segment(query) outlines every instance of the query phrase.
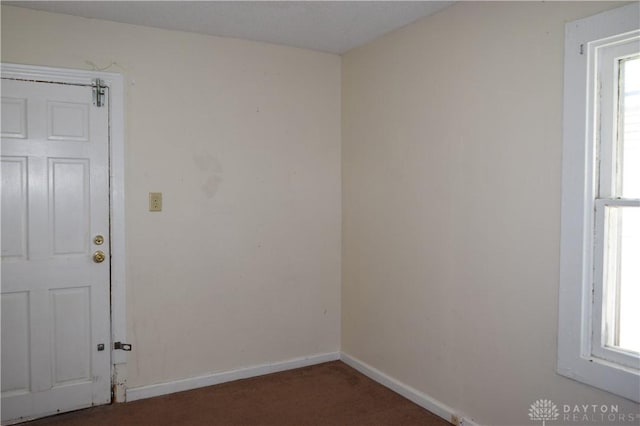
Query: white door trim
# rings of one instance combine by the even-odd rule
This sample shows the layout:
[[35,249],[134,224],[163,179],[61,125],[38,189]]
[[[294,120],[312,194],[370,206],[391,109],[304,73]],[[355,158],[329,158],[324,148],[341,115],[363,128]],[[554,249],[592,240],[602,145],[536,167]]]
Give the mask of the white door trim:
[[[99,78],[109,87],[109,100],[110,176],[110,196],[111,268],[111,332],[112,342],[120,341],[127,342],[126,335],[126,298],[125,275],[125,223],[124,144],[124,95],[123,78],[121,74],[105,72],[2,63],[1,68],[1,74],[2,78],[43,81],[62,83],[91,85],[94,79]],[[112,350],[111,356],[112,364],[112,378],[115,374],[115,365],[126,363],[126,352],[119,350]],[[122,383],[125,378],[119,373],[117,382]]]

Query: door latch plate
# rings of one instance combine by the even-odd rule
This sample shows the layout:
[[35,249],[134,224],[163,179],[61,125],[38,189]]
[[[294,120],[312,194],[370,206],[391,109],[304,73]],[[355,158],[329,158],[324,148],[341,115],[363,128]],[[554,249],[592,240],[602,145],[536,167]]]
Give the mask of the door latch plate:
[[119,350],[127,351],[131,351],[132,350],[132,346],[133,345],[120,342],[115,342],[114,345],[114,349]]

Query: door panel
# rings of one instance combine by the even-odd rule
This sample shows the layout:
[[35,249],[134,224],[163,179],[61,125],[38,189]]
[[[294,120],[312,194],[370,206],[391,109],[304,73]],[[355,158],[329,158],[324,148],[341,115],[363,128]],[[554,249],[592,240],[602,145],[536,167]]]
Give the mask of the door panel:
[[91,344],[89,307],[90,303],[90,286],[51,290],[50,293],[54,349],[53,357],[54,361],[54,386],[61,385],[73,381],[90,381],[90,348]]
[[1,294],[2,323],[12,324],[13,326],[3,330],[2,362],[11,365],[12,369],[2,369],[2,394],[13,394],[27,393],[29,389],[29,354],[30,350],[29,335],[30,322],[29,313],[29,292],[15,292],[13,293],[5,293]]
[[2,138],[27,138],[26,120],[27,112],[25,98],[12,98],[2,96]]
[[2,223],[1,227],[2,237],[2,260],[12,258],[24,258],[26,254],[26,249],[27,241],[26,234],[27,212],[27,157],[3,157],[0,165],[2,178],[1,205]]
[[74,160],[75,159],[49,159],[48,163],[49,179],[49,205],[51,209],[52,233],[51,237],[52,241],[53,255],[86,254],[89,247],[90,238],[89,231],[89,188],[87,184],[89,180],[88,171],[89,167],[88,160],[84,159]]
[[88,135],[89,127],[88,123],[89,111],[89,105],[85,104],[65,102],[53,102],[49,101],[47,105],[48,109],[48,140],[61,140],[88,141]]
[[[92,104],[91,87],[2,79],[2,86],[2,323],[2,421],[32,418],[110,402],[110,349],[108,134],[108,106],[98,108]],[[104,251],[107,261],[95,264],[92,255],[97,250]],[[97,234],[104,236],[104,244],[97,246],[92,241]],[[97,344],[105,344],[105,350],[97,351]]]

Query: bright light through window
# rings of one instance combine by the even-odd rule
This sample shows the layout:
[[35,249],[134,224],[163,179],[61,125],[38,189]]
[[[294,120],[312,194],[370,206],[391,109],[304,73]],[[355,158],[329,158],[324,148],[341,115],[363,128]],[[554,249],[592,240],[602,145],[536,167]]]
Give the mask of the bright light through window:
[[638,326],[640,322],[640,310],[639,306],[640,296],[640,263],[638,259],[640,252],[640,209],[636,207],[622,207],[619,214],[620,222],[620,257],[619,288],[618,321],[617,334],[614,338],[614,344],[622,349],[640,352],[640,330]]
[[620,115],[621,120],[619,132],[619,151],[622,155],[620,161],[622,167],[621,180],[622,198],[640,198],[640,56],[621,61],[620,72],[620,91],[622,95],[620,105],[622,111]]
[[[640,208],[636,206],[608,206],[606,210],[606,231],[605,236],[607,243],[604,268],[606,311],[606,345],[628,351],[640,353],[640,289]],[[617,139],[616,193],[623,199],[640,198],[640,56],[619,60],[619,101]]]

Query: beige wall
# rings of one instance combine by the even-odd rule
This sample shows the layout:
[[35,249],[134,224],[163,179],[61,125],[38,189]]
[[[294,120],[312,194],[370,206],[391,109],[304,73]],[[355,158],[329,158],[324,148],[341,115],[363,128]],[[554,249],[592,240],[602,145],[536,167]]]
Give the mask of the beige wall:
[[[137,386],[338,350],[340,342],[340,56],[285,47],[118,24],[2,6],[2,62],[88,69],[87,60],[102,68],[116,62],[108,71],[124,73],[126,90],[126,190],[128,334],[134,349],[129,356],[129,386]],[[147,212],[149,191],[163,191],[164,212]]]
[[610,3],[490,3],[459,3],[437,14],[352,51],[343,56],[343,249],[342,350],[486,425],[529,425],[528,408],[538,398],[549,398],[558,404],[571,403],[619,404],[620,412],[637,413],[639,405],[556,375],[562,120],[564,23],[617,5]]

